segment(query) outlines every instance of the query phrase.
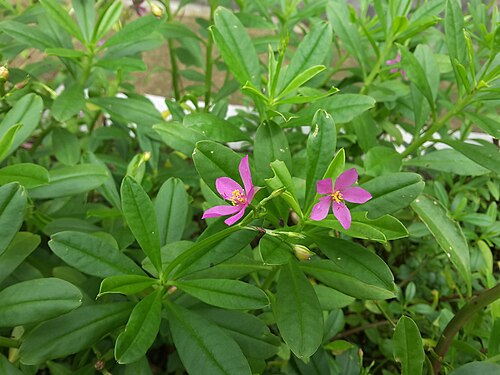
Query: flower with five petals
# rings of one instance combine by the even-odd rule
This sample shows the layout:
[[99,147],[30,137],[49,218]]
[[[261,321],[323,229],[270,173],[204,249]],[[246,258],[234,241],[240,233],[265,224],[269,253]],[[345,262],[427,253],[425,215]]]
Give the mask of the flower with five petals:
[[357,182],[358,176],[356,169],[352,168],[342,173],[336,180],[334,186],[332,186],[332,179],[326,179],[318,181],[317,186],[317,192],[320,194],[328,194],[320,198],[318,203],[314,205],[310,217],[313,220],[319,221],[324,219],[328,214],[331,204],[334,215],[338,220],[344,229],[349,229],[351,224],[351,214],[344,201],[355,203],[364,203],[372,198],[371,194],[363,188],[350,186]]
[[216,179],[216,188],[221,197],[231,203],[231,205],[222,205],[213,207],[205,211],[201,219],[203,219],[229,215],[233,215],[224,221],[227,225],[231,225],[241,219],[245,212],[246,207],[250,204],[256,192],[252,180],[249,166],[248,155],[246,155],[241,161],[239,165],[239,172],[244,185],[244,189],[235,181],[228,177],[221,177]]

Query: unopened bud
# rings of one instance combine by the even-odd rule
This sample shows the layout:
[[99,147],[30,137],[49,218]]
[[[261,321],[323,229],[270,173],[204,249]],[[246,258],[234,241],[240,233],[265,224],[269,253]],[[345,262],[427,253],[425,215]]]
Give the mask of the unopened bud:
[[142,156],[142,160],[145,162],[149,160],[151,157],[151,152],[147,151],[148,152],[144,152]]
[[153,15],[159,18],[162,17],[163,13],[163,9],[159,6],[158,5],[153,3],[151,6],[151,11]]
[[170,286],[167,290],[167,294],[171,295],[172,294],[176,292],[177,291],[177,287],[175,286]]
[[7,81],[9,77],[9,72],[6,66],[0,66],[0,80]]
[[311,259],[310,258],[316,254],[308,249],[308,248],[302,245],[294,245],[293,249],[295,254],[296,258],[302,261],[306,261]]

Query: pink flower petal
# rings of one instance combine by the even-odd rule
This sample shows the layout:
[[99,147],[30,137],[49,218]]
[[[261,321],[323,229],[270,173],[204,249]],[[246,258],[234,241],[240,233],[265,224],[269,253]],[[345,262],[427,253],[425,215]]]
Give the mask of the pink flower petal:
[[326,179],[322,180],[319,180],[317,183],[317,190],[318,194],[332,194],[333,192],[332,179]]
[[373,197],[372,196],[369,192],[364,189],[360,187],[350,187],[342,191],[342,193],[343,199],[349,202],[356,203],[364,203],[371,199]]
[[249,166],[248,155],[246,155],[241,161],[239,165],[239,172],[243,182],[246,194],[249,196],[251,192],[252,189],[253,191],[253,184],[251,176],[251,174]]
[[324,219],[328,214],[330,208],[331,200],[331,196],[325,196],[321,198],[320,198],[318,203],[314,205],[310,217],[313,220],[319,221]]
[[230,199],[232,196],[232,192],[236,190],[238,190],[243,193],[243,190],[241,186],[236,182],[232,179],[228,177],[221,177],[216,179],[216,188],[220,195],[225,199]]
[[393,65],[399,62],[395,60],[386,60],[386,65]]
[[351,223],[351,215],[349,210],[345,204],[341,202],[340,203],[334,202],[333,203],[333,211],[334,215],[340,223],[345,230],[349,230]]
[[392,68],[391,70],[390,68],[390,73],[394,73],[393,74],[398,72],[400,70],[397,68]]
[[334,189],[336,191],[340,190],[341,191],[350,186],[356,182],[358,178],[358,176],[357,172],[355,168],[352,168],[344,172],[337,178],[335,182]]
[[245,212],[245,208],[248,206],[246,205],[242,206],[238,206],[238,207],[240,210],[237,214],[230,217],[224,221],[227,225],[232,225],[236,222],[241,219]]
[[229,215],[233,214],[241,210],[241,206],[240,206],[219,205],[221,206],[215,206],[207,210],[203,213],[202,219],[210,218]]

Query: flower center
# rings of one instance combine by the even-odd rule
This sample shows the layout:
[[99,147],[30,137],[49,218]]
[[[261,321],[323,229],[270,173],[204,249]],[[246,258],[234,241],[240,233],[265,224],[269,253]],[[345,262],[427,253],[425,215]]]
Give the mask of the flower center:
[[232,191],[231,196],[228,200],[232,203],[233,206],[238,205],[246,204],[247,203],[247,199],[244,193],[237,189],[237,190]]
[[343,201],[343,196],[341,192],[342,191],[335,191],[335,192],[331,194],[332,199],[337,203],[341,203],[342,199]]

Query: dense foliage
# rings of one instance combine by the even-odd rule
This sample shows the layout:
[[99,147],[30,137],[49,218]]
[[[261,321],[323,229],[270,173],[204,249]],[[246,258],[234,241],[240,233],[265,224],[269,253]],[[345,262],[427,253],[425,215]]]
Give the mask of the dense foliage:
[[[178,9],[167,0],[160,2],[132,1],[43,0],[18,2],[0,1],[0,187],[0,374],[303,374],[500,374],[500,288],[498,284],[500,225],[498,213],[500,158],[497,141],[500,133],[500,17],[496,1],[471,0],[462,8],[460,0],[360,0],[355,8],[344,0],[210,0],[206,16],[188,24],[183,12],[192,1],[182,0]],[[168,85],[163,82],[165,102],[155,106],[139,89],[141,80],[159,69],[145,64],[144,52],[158,49],[168,61]]]

